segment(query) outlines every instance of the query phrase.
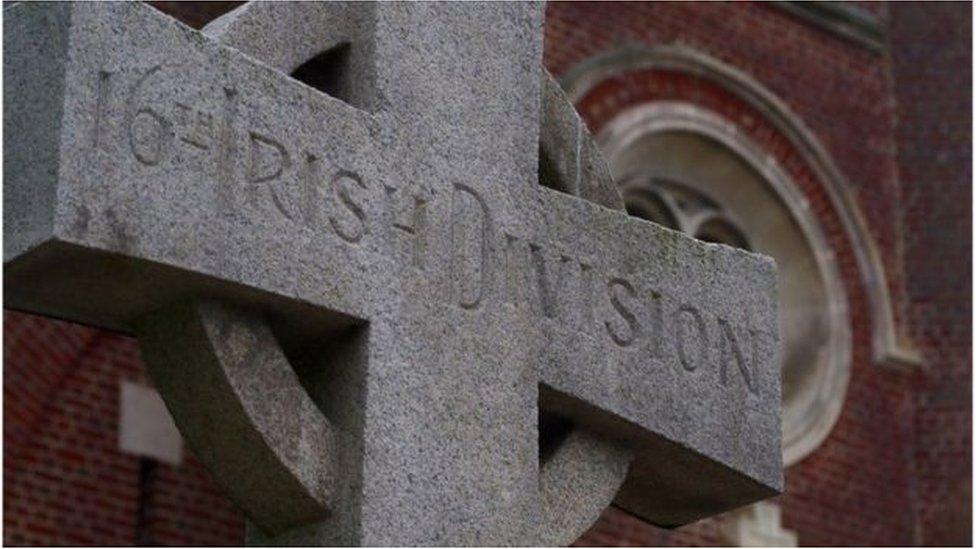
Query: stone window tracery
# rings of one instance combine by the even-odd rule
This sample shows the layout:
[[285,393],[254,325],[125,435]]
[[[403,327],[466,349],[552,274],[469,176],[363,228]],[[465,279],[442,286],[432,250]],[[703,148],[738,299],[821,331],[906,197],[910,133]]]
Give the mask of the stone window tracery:
[[704,193],[690,186],[676,181],[648,176],[638,172],[620,177],[618,183],[629,214],[693,236],[700,240],[713,243],[719,243],[751,251],[752,247],[734,214]]

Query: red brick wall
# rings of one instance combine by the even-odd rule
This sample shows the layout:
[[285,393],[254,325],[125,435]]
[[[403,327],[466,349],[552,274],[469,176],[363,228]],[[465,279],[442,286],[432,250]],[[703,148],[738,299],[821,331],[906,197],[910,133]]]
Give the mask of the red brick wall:
[[[118,434],[120,384],[123,379],[148,385],[135,341],[121,335],[7,310],[4,315],[4,436],[3,503],[4,543],[10,545],[130,545],[137,544],[186,545],[239,545],[243,537],[243,519],[233,506],[223,497],[197,461],[188,454],[180,468],[159,464],[149,482],[139,485],[140,457],[120,452]],[[141,499],[146,512],[141,526],[138,518]]]
[[911,335],[931,363],[917,378],[915,451],[919,505],[918,526],[921,540],[932,545],[971,543],[972,388],[971,379],[972,304],[971,295],[972,168],[971,147],[972,104],[971,3],[908,3],[891,5],[892,72],[898,109],[897,139],[903,203],[907,289],[910,300],[908,320]]
[[[867,298],[847,239],[819,181],[782,136],[741,101],[708,82],[674,73],[648,72],[615,79],[593,92],[578,106],[594,129],[631,102],[672,98],[696,102],[735,121],[789,170],[811,202],[838,257],[850,303],[854,348],[852,377],[843,414],[821,449],[786,472],[787,492],[780,498],[786,527],[797,530],[804,545],[878,545],[969,542],[970,396],[969,179],[968,150],[957,147],[969,135],[968,82],[957,84],[959,62],[969,48],[943,42],[970,30],[956,8],[942,7],[931,26],[917,27],[925,7],[870,6],[884,20],[891,18],[895,56],[887,57],[828,34],[770,6],[738,3],[557,4],[547,7],[545,64],[557,75],[598,52],[629,43],[660,44],[683,43],[744,70],[783,99],[819,137],[854,187],[857,199],[882,250],[896,303],[903,304],[911,333],[931,362],[923,374],[898,374],[872,363]],[[134,342],[126,337],[9,311],[4,316],[4,541],[9,544],[132,544],[144,539],[159,544],[240,544],[243,519],[221,495],[189,452],[181,467],[159,465],[149,483],[139,484],[140,458],[118,452],[117,430],[120,379],[147,383]],[[579,543],[603,545],[707,545],[720,543],[716,518],[671,532],[652,527],[611,508]],[[198,27],[229,6],[158,2],[156,6]],[[940,63],[930,63],[936,51],[952,52]],[[147,518],[139,526],[140,500]],[[939,33],[945,24],[957,33]],[[944,122],[947,111],[956,122]]]

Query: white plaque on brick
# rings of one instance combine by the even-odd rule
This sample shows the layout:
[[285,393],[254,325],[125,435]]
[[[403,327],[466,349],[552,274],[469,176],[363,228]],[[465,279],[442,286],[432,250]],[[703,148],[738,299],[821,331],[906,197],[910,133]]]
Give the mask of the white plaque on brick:
[[159,460],[174,465],[179,465],[182,457],[182,438],[174,423],[172,418],[161,397],[154,389],[126,381],[121,383],[120,402],[119,446],[123,451]]

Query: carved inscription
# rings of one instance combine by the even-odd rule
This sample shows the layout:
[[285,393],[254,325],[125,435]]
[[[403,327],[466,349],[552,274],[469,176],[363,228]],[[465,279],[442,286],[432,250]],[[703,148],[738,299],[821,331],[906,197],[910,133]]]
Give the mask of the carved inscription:
[[138,161],[147,166],[157,166],[170,151],[174,136],[171,123],[152,107],[146,106],[140,106],[139,98],[145,87],[147,81],[160,70],[159,64],[149,70],[137,79],[130,92],[126,112],[126,126],[130,150]]
[[222,89],[224,95],[221,123],[216,131],[218,148],[216,152],[217,180],[217,194],[218,206],[222,214],[228,214],[234,211],[235,207],[234,187],[235,179],[233,164],[237,151],[233,128],[237,116],[238,100],[238,94],[235,89],[226,87]]
[[[747,324],[741,326],[640,283],[636,278],[602,269],[599,261],[495,227],[490,204],[472,184],[456,182],[439,194],[409,185],[402,188],[378,181],[382,186],[381,199],[385,199],[387,232],[379,233],[406,245],[404,261],[423,275],[436,247],[446,241],[451,303],[470,314],[479,314],[484,308],[502,304],[524,310],[547,325],[601,340],[625,353],[640,353],[671,365],[682,375],[693,376],[716,371],[721,385],[741,384],[752,394],[758,394],[759,333]],[[118,74],[102,71],[96,73],[92,149],[101,151],[114,127],[137,166],[159,170],[173,157],[185,162],[188,156],[175,154],[178,146],[212,162],[220,211],[236,215],[270,215],[304,230],[326,233],[356,247],[371,234],[369,212],[370,184],[357,172],[308,147],[297,146],[265,127],[246,128],[238,119],[242,106],[238,90],[222,87],[219,107],[213,113],[182,98],[164,104],[148,100],[153,83],[161,76],[160,65],[136,74],[124,92],[121,128],[106,119]]]
[[[149,168],[161,168],[174,157],[178,145],[206,156],[215,168],[216,195],[221,211],[230,214],[244,213],[244,206],[261,215],[268,213],[313,231],[327,231],[349,244],[358,244],[370,230],[364,196],[369,187],[358,172],[349,167],[324,165],[318,153],[289,145],[287,141],[264,128],[245,128],[239,119],[240,95],[237,89],[222,87],[222,108],[212,112],[183,97],[162,102],[152,93],[166,75],[161,64],[135,74],[125,92],[121,129],[127,150],[139,165]],[[118,74],[99,70],[97,77],[92,143],[95,150],[102,148],[111,121],[106,120],[110,99]]]
[[[489,205],[473,187],[459,184],[454,186],[451,217],[453,283],[455,287],[455,302],[463,309],[474,311],[496,302],[526,308],[541,322],[550,322],[587,334],[600,333],[612,344],[629,351],[672,362],[683,375],[700,375],[704,372],[716,372],[722,385],[741,384],[752,394],[757,394],[755,369],[759,364],[759,332],[750,328],[740,328],[725,318],[707,313],[693,304],[680,302],[654,289],[643,288],[627,277],[603,273],[589,262],[494,227]],[[400,224],[399,230],[413,235],[414,226]],[[496,284],[494,267],[496,263],[502,267]]]
[[664,328],[664,322],[662,296],[658,291],[651,290],[647,296],[648,350],[649,355],[655,357],[661,357],[663,352]]
[[678,310],[675,326],[676,333],[675,338],[679,359],[683,368],[690,372],[696,370],[704,358],[708,344],[708,335],[705,324],[701,314],[697,308],[687,305],[683,305]]
[[179,126],[189,128],[189,133],[179,137],[181,141],[193,147],[203,150],[210,150],[212,146],[212,142],[214,129],[213,124],[213,116],[209,113],[201,111],[177,101],[175,104],[177,111],[177,118]]
[[394,240],[398,237],[408,241],[410,259],[410,263],[413,267],[421,270],[425,268],[427,253],[429,249],[428,209],[432,194],[424,190],[410,185],[403,189],[384,183],[384,187],[388,216],[388,222],[394,233]]
[[107,71],[99,71],[98,76],[96,96],[95,117],[92,142],[95,150],[100,150],[102,142],[102,136],[104,123],[103,121],[106,115],[105,110],[108,104],[112,81],[112,73]]
[[335,194],[337,199],[330,202],[338,206],[329,211],[329,221],[338,236],[347,242],[352,243],[358,243],[367,232],[366,217],[365,210],[362,203],[362,193],[366,188],[361,178],[354,172],[347,170],[339,170],[332,177],[329,187]]
[[536,283],[532,287],[537,288],[535,301],[538,312],[548,318],[556,318],[560,302],[559,297],[566,294],[564,287],[569,277],[568,269],[572,267],[572,259],[565,255],[560,255],[557,260],[548,258],[540,245],[529,243],[530,256]]
[[[526,308],[541,322],[550,322],[587,334],[596,333],[622,349],[669,361],[684,375],[700,375],[704,372],[717,372],[721,385],[741,383],[752,394],[757,394],[755,369],[759,364],[759,332],[750,328],[740,328],[725,318],[707,313],[693,304],[680,302],[654,289],[643,288],[627,277],[603,273],[589,262],[494,227],[489,205],[473,187],[459,184],[454,186],[451,217],[453,283],[455,287],[455,301],[463,309],[475,311],[495,302]],[[414,226],[401,224],[398,230],[413,234]],[[502,268],[496,285],[494,267],[497,263]]]
[[485,201],[469,186],[462,184],[455,184],[452,202],[452,237],[453,251],[452,255],[453,267],[452,271],[458,295],[457,303],[464,309],[476,309],[481,304],[491,277],[491,264],[488,259],[491,218]]
[[727,371],[734,361],[749,391],[754,394],[759,393],[754,380],[756,364],[758,356],[758,340],[759,334],[754,330],[748,330],[748,339],[751,343],[751,351],[748,355],[744,354],[741,348],[739,339],[729,322],[722,318],[718,318],[721,336],[720,379],[724,386],[727,382],[728,375]]
[[[286,169],[290,168],[291,158],[284,146],[274,139],[251,130],[249,134],[249,146],[248,181],[253,184],[267,182],[279,178]],[[277,190],[272,188],[272,193],[276,194]]]
[[640,325],[632,309],[636,292],[630,282],[621,278],[613,278],[608,281],[607,286],[611,304],[618,318],[605,320],[605,324],[607,331],[614,342],[622,347],[626,347],[632,344],[639,334]]
[[504,301],[516,307],[527,307],[536,317],[552,320],[580,331],[589,331],[594,324],[593,306],[594,302],[594,271],[590,262],[576,258],[569,254],[556,251],[546,246],[506,233],[504,237]]

